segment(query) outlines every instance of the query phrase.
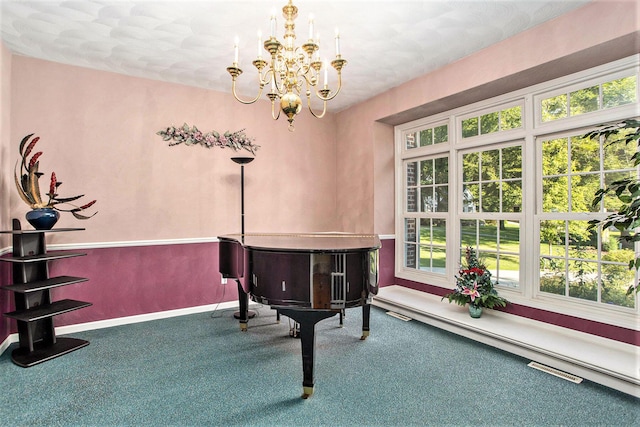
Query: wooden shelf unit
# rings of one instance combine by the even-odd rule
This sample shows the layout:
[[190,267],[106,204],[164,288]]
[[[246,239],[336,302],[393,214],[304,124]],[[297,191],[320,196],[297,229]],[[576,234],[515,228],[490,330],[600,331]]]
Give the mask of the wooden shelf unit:
[[81,277],[67,276],[49,277],[48,261],[87,255],[83,253],[60,251],[46,252],[45,233],[76,231],[85,230],[81,228],[63,228],[47,230],[22,230],[19,219],[13,219],[13,230],[0,232],[13,234],[13,253],[11,257],[0,257],[0,261],[13,263],[13,284],[2,286],[1,289],[14,293],[15,311],[4,313],[5,317],[16,319],[19,338],[19,347],[12,352],[12,361],[21,367],[29,367],[89,345],[87,340],[65,337],[56,337],[53,318],[58,315],[90,306],[92,303],[68,299],[52,301],[51,289],[83,282],[89,280]]

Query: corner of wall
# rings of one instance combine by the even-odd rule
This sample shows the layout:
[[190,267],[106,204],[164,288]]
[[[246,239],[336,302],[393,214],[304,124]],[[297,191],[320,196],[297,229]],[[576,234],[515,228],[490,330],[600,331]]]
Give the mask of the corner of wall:
[[[0,41],[0,172],[0,229],[10,229],[10,218],[9,201],[11,177],[10,171],[11,169],[9,160],[11,136],[10,132],[11,102],[11,69],[12,55],[8,48]],[[0,235],[0,249],[7,247],[10,240],[8,235]]]
[[[11,80],[11,70],[12,54],[0,40],[0,230],[10,229],[10,193],[11,181],[10,152],[11,136],[10,132]],[[5,341],[10,333],[9,319],[3,317],[0,321],[0,342]],[[10,303],[7,292],[0,292],[0,312],[10,311]],[[0,267],[0,285],[9,284],[9,267],[4,265]],[[9,234],[0,234],[0,255],[11,243]]]

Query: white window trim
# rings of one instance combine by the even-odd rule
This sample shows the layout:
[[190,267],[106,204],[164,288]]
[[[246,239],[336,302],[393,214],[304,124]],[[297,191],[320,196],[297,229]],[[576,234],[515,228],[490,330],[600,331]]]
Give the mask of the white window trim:
[[[626,117],[632,116],[635,108],[637,112],[637,107],[633,104],[596,111],[547,122],[542,122],[541,101],[545,99],[585,88],[585,83],[589,86],[593,86],[621,78],[633,76],[638,73],[636,66],[635,71],[626,64],[611,63],[604,66],[602,70],[591,75],[585,75],[575,79],[573,84],[568,85],[561,82],[551,86],[548,91],[540,91],[534,95],[535,127],[537,129],[558,127],[565,130],[570,122],[577,127],[591,124],[595,115],[602,121],[602,116],[607,116],[609,110],[627,109],[631,112]],[[639,100],[640,90],[637,90],[636,99]],[[618,117],[617,111],[611,116]]]
[[519,135],[524,134],[524,119],[522,128],[506,130],[464,138],[462,136],[462,122],[470,118],[479,117],[485,114],[496,112],[513,107],[520,106],[523,118],[525,115],[525,104],[524,99],[516,99],[508,102],[496,103],[477,110],[471,111],[462,115],[456,116],[455,121],[455,143],[459,145],[468,144],[478,144],[483,145],[489,141],[502,141],[506,138],[517,139]]
[[[463,212],[463,206],[459,203],[461,199],[455,198],[456,205],[457,218],[454,220],[458,229],[456,236],[459,236],[459,224],[460,220],[468,219],[473,220],[479,219],[479,216],[484,219],[501,220],[508,220],[519,221],[521,234],[525,229],[524,225],[526,216],[524,212],[526,200],[524,196],[524,166],[521,178],[523,186],[523,190],[522,207],[520,212],[493,212],[471,213]],[[524,139],[518,140],[507,140],[497,143],[488,143],[481,146],[476,146],[457,150],[456,157],[456,165],[462,164],[462,159],[463,155],[471,152],[477,152],[479,148],[484,147],[488,149],[501,149],[513,146],[521,146],[524,153]],[[508,291],[514,295],[521,295],[523,291],[521,285],[517,288],[506,287],[498,287],[501,293]],[[459,191],[460,189],[459,183],[463,182],[463,171],[459,169],[455,185]],[[519,244],[519,255],[522,260],[522,256],[526,251],[523,243],[524,239],[521,238]],[[524,261],[520,261],[519,277],[524,279]],[[503,251],[499,253],[509,256],[512,252]],[[455,244],[455,250],[454,255],[457,255],[459,245]]]
[[[447,263],[446,275],[429,273],[403,267],[404,241],[404,202],[403,162],[408,159],[446,153],[449,155],[449,211],[447,215],[447,256],[456,259],[459,242],[459,187],[458,156],[460,151],[495,143],[523,139],[523,195],[523,199],[521,227],[521,285],[518,289],[500,288],[500,293],[512,303],[550,311],[640,331],[640,302],[636,294],[636,309],[617,308],[582,300],[574,301],[564,297],[537,292],[537,280],[533,280],[538,270],[539,250],[536,201],[541,190],[536,178],[539,174],[536,163],[536,139],[549,134],[564,132],[579,128],[592,128],[599,124],[640,116],[640,54],[630,57],[554,80],[400,125],[395,127],[396,237],[395,275],[399,278],[449,289],[453,289],[457,268],[456,261]],[[638,80],[637,103],[607,109],[549,122],[541,122],[540,101],[556,93],[562,93],[635,74]],[[462,119],[490,111],[519,104],[522,106],[523,128],[493,133],[462,139],[460,126]],[[447,122],[449,126],[449,142],[430,146],[408,149],[404,147],[403,135],[413,130]]]

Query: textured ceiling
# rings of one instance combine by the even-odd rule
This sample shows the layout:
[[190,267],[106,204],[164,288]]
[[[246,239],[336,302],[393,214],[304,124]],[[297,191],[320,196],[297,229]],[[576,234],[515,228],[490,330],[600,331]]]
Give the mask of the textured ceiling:
[[[240,66],[244,71],[239,80],[239,93],[253,97],[257,92],[255,68],[250,63],[257,57],[257,30],[268,35],[270,14],[275,10],[278,17],[278,35],[281,40],[284,20],[281,11],[287,0],[198,0],[161,0],[157,1],[137,0],[1,0],[1,36],[5,45],[16,54],[84,67],[229,92],[231,79],[226,70],[233,60],[234,37],[238,37]],[[335,54],[334,31],[339,27],[342,56],[349,62],[343,71],[343,90],[330,105],[332,111],[338,111],[475,52],[520,32],[586,4],[589,0],[448,0],[322,0],[294,0],[299,12],[296,22],[297,43],[308,37],[308,15],[314,16],[315,31],[319,33],[322,57],[331,60]],[[330,85],[336,79],[329,74]]]

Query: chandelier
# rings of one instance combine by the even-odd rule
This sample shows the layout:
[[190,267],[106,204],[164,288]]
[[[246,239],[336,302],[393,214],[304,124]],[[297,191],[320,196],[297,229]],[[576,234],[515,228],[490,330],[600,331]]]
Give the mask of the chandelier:
[[[314,23],[312,18],[309,19],[309,31],[307,41],[300,46],[295,46],[295,20],[299,9],[290,1],[282,9],[285,20],[285,32],[281,43],[276,37],[276,20],[275,13],[270,18],[270,37],[263,44],[260,31],[258,35],[258,58],[251,63],[257,68],[259,90],[257,96],[250,100],[243,100],[236,94],[236,81],[242,71],[238,66],[238,42],[236,38],[234,49],[234,62],[227,70],[232,78],[232,91],[235,98],[244,105],[256,102],[261,96],[266,85],[269,89],[265,96],[270,99],[273,120],[278,120],[282,111],[287,117],[290,131],[294,131],[293,123],[296,115],[302,111],[301,94],[304,92],[309,110],[314,117],[321,118],[326,114],[326,103],[336,97],[342,87],[341,70],[348,62],[340,57],[340,37],[337,29],[335,36],[335,57],[330,64],[337,72],[337,88],[334,92],[328,86],[328,61],[321,61],[319,50],[319,35],[314,40]],[[314,111],[311,104],[312,92],[322,103],[322,112]],[[268,53],[266,60],[262,58],[263,48]],[[323,74],[323,81],[320,85],[320,75]],[[275,104],[279,98],[279,107]]]

